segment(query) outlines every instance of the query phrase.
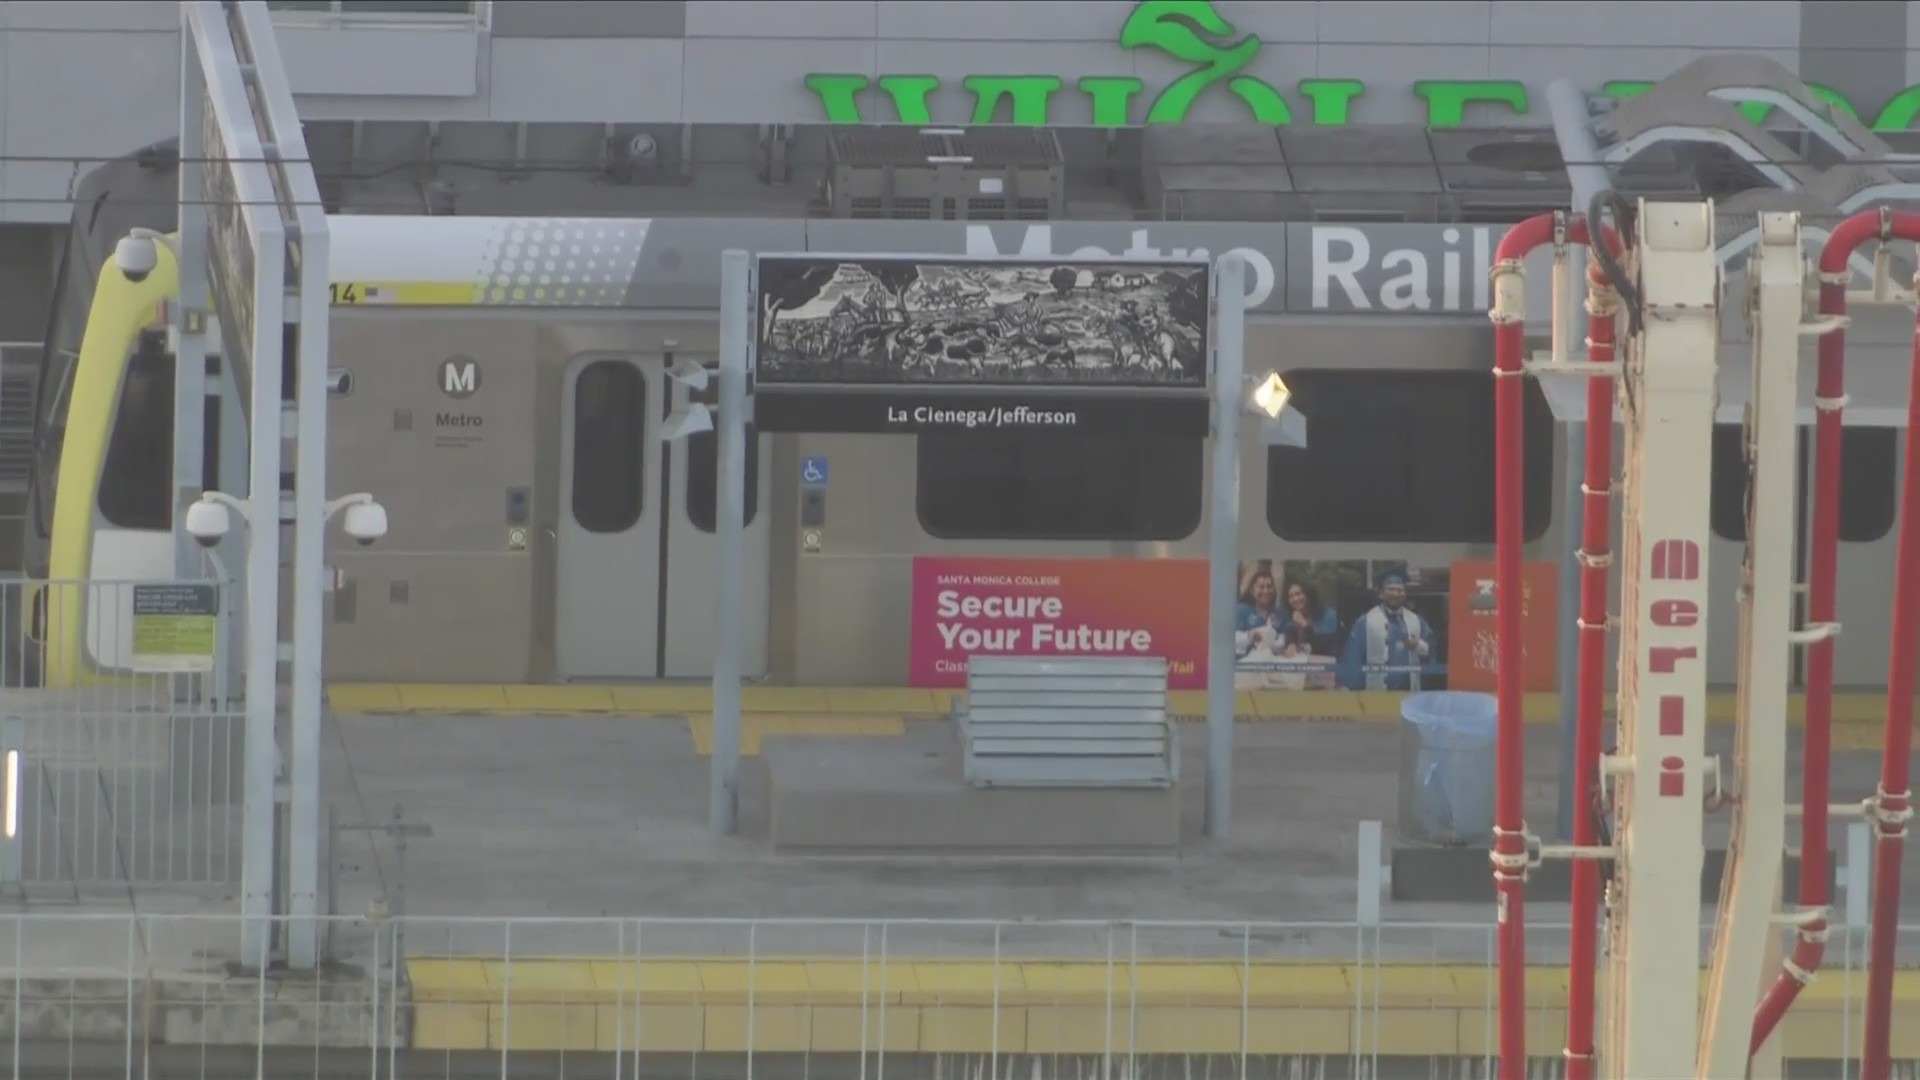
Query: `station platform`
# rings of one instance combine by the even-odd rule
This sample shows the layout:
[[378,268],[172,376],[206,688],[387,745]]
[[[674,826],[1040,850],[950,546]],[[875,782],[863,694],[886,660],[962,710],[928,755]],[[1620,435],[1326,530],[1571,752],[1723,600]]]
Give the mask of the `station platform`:
[[[1431,1058],[1476,1053],[1491,1037],[1492,904],[1381,899],[1381,927],[1356,926],[1357,822],[1397,820],[1399,733],[1391,723],[1240,723],[1235,731],[1234,832],[1226,841],[1202,837],[1204,730],[1182,725],[1182,849],[1173,857],[812,856],[773,852],[763,831],[769,793],[758,768],[742,769],[741,836],[711,835],[699,715],[358,715],[335,706],[324,740],[323,797],[339,830],[328,845],[325,910],[334,914],[326,981],[250,980],[229,971],[239,942],[233,890],[142,889],[0,898],[0,970],[36,975],[0,981],[0,1016],[13,995],[31,997],[22,1036],[63,1048],[73,1037],[107,1040],[121,1054],[126,1024],[149,1025],[174,1046],[361,1047],[376,1015],[382,1039],[428,1054],[423,1069],[477,1050],[497,1076],[500,1050],[586,1052],[617,1047],[781,1054],[798,1076],[815,1051],[1040,1052],[1074,1046],[1118,1053],[1269,1054],[1266,1077],[1293,1076],[1290,1055],[1411,1054],[1415,1063],[1382,1076],[1425,1076]],[[1784,1032],[1790,1057],[1835,1059],[1858,1044],[1865,928],[1845,925],[1829,941],[1829,963]],[[1527,732],[1528,820],[1553,820],[1560,732],[1549,724]],[[1534,975],[1538,1053],[1556,1054],[1565,992],[1559,969]],[[1530,902],[1530,956],[1544,965],[1565,955],[1564,904]],[[761,722],[903,723],[908,744],[943,725],[874,713],[756,713]],[[1836,798],[1873,790],[1878,753],[1842,749],[1834,758]],[[1901,975],[1896,1051],[1920,1058],[1920,974]],[[1920,862],[1907,863],[1902,960],[1920,969]],[[898,1058],[907,1080],[951,1074],[952,1058]],[[1734,732],[1723,724],[1708,735],[1714,753],[1729,752]],[[405,822],[405,848],[383,828]]]
[[[961,1054],[1348,1055],[1432,1058],[1490,1054],[1495,1030],[1493,971],[1482,965],[1149,962],[1112,967],[1100,961],[991,963],[949,959],[832,960],[656,959],[515,959],[509,969],[500,959],[415,957],[407,963],[414,1014],[412,1049],[453,1051],[614,1051],[807,1053]],[[1838,1060],[1854,1051],[1866,976],[1858,972],[1821,978],[1805,991],[1781,1028],[1783,1055],[1790,1060]],[[1530,970],[1531,1048],[1551,1057],[1564,1039],[1567,976],[1563,967]],[[1894,1059],[1920,1058],[1920,970],[1895,975]]]

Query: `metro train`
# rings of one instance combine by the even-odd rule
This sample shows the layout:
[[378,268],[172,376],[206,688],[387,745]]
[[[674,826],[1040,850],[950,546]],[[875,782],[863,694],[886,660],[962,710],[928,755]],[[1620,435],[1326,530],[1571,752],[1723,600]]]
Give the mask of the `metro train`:
[[[749,677],[791,685],[900,685],[907,681],[912,564],[915,556],[1204,557],[1208,526],[1207,440],[1159,433],[981,430],[905,435],[753,434],[744,565],[721,567],[713,555],[715,448],[711,433],[663,443],[658,428],[688,392],[664,375],[674,360],[716,353],[719,248],[801,249],[810,221],[546,219],[547,204],[513,217],[334,216],[329,468],[332,492],[371,491],[390,509],[390,533],[370,547],[333,540],[325,673],[331,680],[473,683],[704,679],[711,672],[717,575],[746,575]],[[1458,560],[1492,557],[1491,333],[1484,316],[1392,314],[1250,316],[1245,340],[1249,372],[1283,372],[1312,431],[1306,448],[1268,447],[1249,431],[1242,448],[1242,559],[1371,561],[1408,567],[1418,595]],[[174,575],[169,486],[174,376],[162,316],[178,285],[172,256],[137,283],[116,268],[110,253],[132,227],[173,228],[176,172],[165,155],[145,154],[100,167],[80,185],[40,372],[25,574],[29,580],[154,580]],[[1884,682],[1899,432],[1863,425],[1846,435],[1839,685],[1870,688]],[[113,674],[125,665],[127,622],[71,593],[38,591],[22,621],[40,681],[53,686]],[[1713,579],[1728,602],[1714,607],[1712,680],[1732,683],[1745,482],[1738,402],[1723,394],[1715,458]],[[1529,394],[1527,464],[1529,558],[1557,559],[1564,441],[1540,387]],[[233,372],[210,362],[205,487],[245,485],[244,410]],[[610,263],[586,274],[663,274],[635,303],[616,287],[564,299],[542,294],[538,262],[580,253]],[[802,462],[831,462],[831,485],[817,528],[800,526]],[[486,252],[516,253],[528,276],[483,277]],[[1744,367],[1745,346],[1729,340],[1722,367]]]

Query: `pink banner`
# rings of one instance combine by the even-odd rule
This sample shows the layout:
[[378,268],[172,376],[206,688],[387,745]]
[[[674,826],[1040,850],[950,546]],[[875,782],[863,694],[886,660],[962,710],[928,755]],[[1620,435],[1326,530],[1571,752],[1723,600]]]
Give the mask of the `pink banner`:
[[1085,559],[928,557],[914,558],[910,666],[911,686],[964,687],[969,655],[1164,657],[1169,663],[1172,688],[1204,689],[1207,634],[1206,563],[1198,559]]

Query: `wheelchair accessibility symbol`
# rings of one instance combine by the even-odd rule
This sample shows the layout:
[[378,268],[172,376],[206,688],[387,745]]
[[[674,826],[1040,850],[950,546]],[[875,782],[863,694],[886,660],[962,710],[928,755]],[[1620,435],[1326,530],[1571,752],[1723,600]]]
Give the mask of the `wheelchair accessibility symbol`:
[[823,487],[827,485],[829,477],[828,459],[824,456],[804,457],[801,469],[801,481],[805,486]]

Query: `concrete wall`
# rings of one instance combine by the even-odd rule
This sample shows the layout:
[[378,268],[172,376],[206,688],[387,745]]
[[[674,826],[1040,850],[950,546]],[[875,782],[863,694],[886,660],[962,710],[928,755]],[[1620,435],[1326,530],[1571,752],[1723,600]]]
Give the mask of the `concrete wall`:
[[[1613,82],[1656,80],[1703,51],[1745,50],[1774,56],[1840,93],[1871,121],[1920,77],[1920,23],[1910,3],[1870,0],[1779,2],[1618,0],[1581,6],[1554,0],[1435,0],[1358,4],[1327,0],[1201,0],[1149,6],[1114,0],[494,0],[467,14],[358,14],[359,3],[281,13],[282,50],[310,118],[637,122],[816,122],[830,118],[958,122],[980,118],[1089,123],[1104,99],[1103,118],[1215,121],[1286,115],[1295,122],[1545,123],[1538,92],[1551,77],[1568,74],[1598,90]],[[0,8],[0,221],[64,221],[68,188],[85,159],[117,155],[175,131],[179,52],[173,0],[10,0]],[[1176,87],[1204,83],[1187,101]]]

